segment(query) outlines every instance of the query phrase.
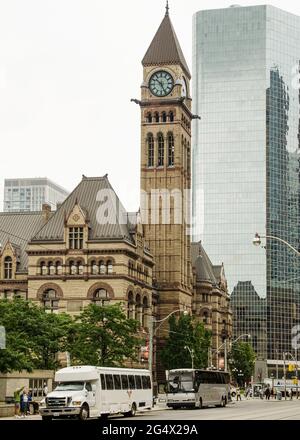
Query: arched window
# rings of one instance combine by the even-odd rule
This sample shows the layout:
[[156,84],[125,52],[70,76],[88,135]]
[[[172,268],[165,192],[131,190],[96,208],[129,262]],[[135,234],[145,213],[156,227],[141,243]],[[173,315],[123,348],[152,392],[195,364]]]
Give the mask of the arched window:
[[98,306],[104,306],[108,304],[110,300],[109,293],[104,289],[99,289],[94,293],[92,301],[95,304]]
[[45,275],[47,275],[48,271],[48,269],[45,262],[44,261],[40,263],[40,274],[44,276]]
[[159,119],[159,114],[157,111],[154,115],[155,119],[155,122],[158,123],[159,123],[160,117]]
[[56,275],[62,275],[62,265],[60,261],[57,261],[55,265],[55,269]]
[[4,263],[4,278],[7,279],[12,279],[12,258],[8,256],[8,257],[5,258]]
[[80,261],[78,261],[77,264],[77,274],[82,275],[83,275],[84,271],[84,267],[82,262]]
[[190,174],[191,170],[191,161],[190,146],[189,141],[187,144],[187,171],[188,175]]
[[208,324],[208,312],[206,311],[204,312],[203,313],[203,322],[204,324]]
[[99,266],[100,270],[100,274],[106,274],[106,266],[104,262],[105,261],[100,261]]
[[163,167],[164,165],[164,139],[163,134],[160,133],[158,136],[158,165],[159,167]]
[[108,274],[112,274],[113,272],[113,265],[111,260],[110,259],[107,263],[107,272]]
[[77,273],[77,266],[74,261],[70,261],[69,266],[70,271],[70,275],[76,275]]
[[96,261],[92,261],[91,264],[91,271],[92,275],[96,275],[99,274],[99,266],[98,266]]
[[43,293],[42,300],[43,305],[46,310],[50,310],[52,312],[55,310],[57,310],[59,305],[59,298],[55,290],[51,289],[47,290]]
[[148,167],[153,167],[154,165],[154,139],[153,134],[149,134],[148,137],[147,141],[148,145]]
[[134,319],[135,317],[135,306],[133,298],[133,293],[131,292],[129,292],[128,297],[127,315],[127,318],[130,319]]
[[55,275],[55,267],[52,261],[51,260],[48,264],[48,274],[51,275]]
[[146,120],[148,123],[152,123],[152,114],[149,112],[147,115]]
[[169,118],[170,122],[174,122],[174,114],[171,110],[169,113]]
[[168,136],[168,166],[174,166],[174,156],[175,150],[174,141],[174,137],[172,133],[169,133]]
[[142,316],[143,312],[142,308],[141,297],[138,293],[136,296],[136,320],[142,323]]
[[167,122],[167,117],[166,112],[163,112],[162,115],[162,122]]
[[148,309],[148,301],[147,297],[144,297],[143,300],[143,309],[142,326],[145,327],[143,328],[148,327],[148,315],[147,317]]

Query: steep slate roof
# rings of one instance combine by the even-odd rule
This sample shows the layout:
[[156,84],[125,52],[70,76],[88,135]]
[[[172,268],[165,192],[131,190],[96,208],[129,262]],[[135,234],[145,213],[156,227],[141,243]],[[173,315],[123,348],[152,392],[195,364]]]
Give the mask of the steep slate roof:
[[[103,240],[126,239],[134,243],[131,233],[130,225],[128,225],[128,218],[127,213],[112,187],[107,177],[87,177],[83,176],[82,180],[79,184],[63,203],[44,227],[40,229],[31,242],[53,240],[62,241],[64,238],[64,233],[65,219],[69,216],[75,205],[77,203],[87,215],[90,229],[89,236],[89,240]],[[109,223],[102,222],[101,224],[97,219],[97,213],[101,206],[101,202],[107,195],[107,199],[103,205],[102,210],[107,209],[111,220],[104,218]]]
[[199,243],[191,243],[192,262],[194,269],[195,267],[197,281],[208,281],[216,285],[219,281],[215,275],[215,271],[217,266],[213,266],[200,241]]
[[25,250],[29,241],[44,224],[43,212],[14,212],[12,213],[0,213],[0,242],[3,250],[7,243],[10,242],[14,248],[16,253],[20,258],[20,267],[19,271],[27,270],[27,264],[28,260],[26,251]]
[[143,66],[161,65],[170,64],[179,64],[185,71],[189,78],[192,78],[186,61],[181,48],[170,18],[168,12],[167,12],[147,51],[142,61]]

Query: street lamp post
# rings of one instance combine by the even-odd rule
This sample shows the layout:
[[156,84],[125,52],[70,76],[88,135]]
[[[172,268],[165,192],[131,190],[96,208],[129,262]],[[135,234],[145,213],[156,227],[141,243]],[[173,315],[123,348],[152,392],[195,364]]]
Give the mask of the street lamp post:
[[257,233],[256,234],[253,240],[253,244],[256,246],[260,246],[261,244],[261,238],[275,240],[282,243],[286,245],[292,250],[299,256],[300,256],[300,252],[289,243],[286,241],[278,237],[270,235],[261,235]]
[[[227,340],[226,338],[224,342],[218,349],[214,350],[217,354],[224,346],[224,371],[226,372],[228,371],[228,367],[227,344]],[[239,340],[244,337],[246,337],[250,340],[251,336],[250,334],[242,334],[233,341],[230,343],[232,344],[236,343]]]
[[185,346],[184,349],[187,349],[189,352],[191,356],[192,364],[192,369],[194,369],[194,350],[187,346]]
[[287,397],[286,394],[286,390],[287,392],[286,387],[286,354],[284,351],[283,355],[283,359],[284,375],[284,386],[285,400],[287,400],[286,397]]
[[[149,321],[149,362],[148,362],[150,373],[152,379],[153,371],[153,339],[154,335],[161,325],[169,318],[174,314],[178,312],[181,312],[183,310],[177,309],[179,310],[175,310],[168,315],[164,318],[160,320],[155,320],[151,314]],[[188,315],[188,311],[184,310],[183,312],[185,316]],[[154,324],[157,324],[155,323],[159,323],[159,324],[154,331]]]

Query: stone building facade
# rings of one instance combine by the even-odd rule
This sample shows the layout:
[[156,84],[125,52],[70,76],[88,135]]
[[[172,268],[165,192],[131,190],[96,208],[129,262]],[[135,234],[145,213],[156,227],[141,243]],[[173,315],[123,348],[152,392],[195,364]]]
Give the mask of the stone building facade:
[[[213,334],[212,361],[216,366],[218,361],[217,351],[226,337],[230,338],[232,325],[226,279],[223,266],[213,266],[201,245],[191,243],[189,232],[189,194],[191,187],[191,121],[195,116],[191,113],[190,74],[167,10],[166,14],[143,60],[143,82],[141,88],[141,100],[135,100],[141,110],[141,210],[137,213],[126,212],[106,176],[93,178],[83,176],[81,182],[54,213],[46,205],[40,213],[0,213],[0,240],[2,244],[0,259],[0,295],[8,297],[20,294],[42,306],[52,313],[65,312],[76,315],[87,305],[93,302],[99,304],[122,303],[127,316],[139,320],[145,335],[149,334],[150,317],[156,320],[164,319],[173,311],[186,310],[196,315]],[[167,319],[154,340],[154,367],[161,368],[155,357],[167,333]]]

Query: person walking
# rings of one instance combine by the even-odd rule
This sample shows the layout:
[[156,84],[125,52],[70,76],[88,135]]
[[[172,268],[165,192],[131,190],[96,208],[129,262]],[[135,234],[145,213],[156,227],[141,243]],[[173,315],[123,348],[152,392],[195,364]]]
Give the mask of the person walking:
[[29,398],[28,393],[25,389],[21,395],[20,401],[21,413],[21,417],[26,417],[28,410],[28,406]]
[[265,391],[266,400],[270,400],[270,398],[271,392],[269,387],[267,387]]
[[237,401],[240,400],[241,402],[241,392],[239,387],[237,387],[236,391]]
[[20,417],[20,402],[21,394],[24,389],[24,386],[20,388],[15,390],[14,395],[15,414],[15,417],[18,418]]
[[46,397],[48,393],[48,387],[46,382],[44,382],[43,393],[44,396]]

